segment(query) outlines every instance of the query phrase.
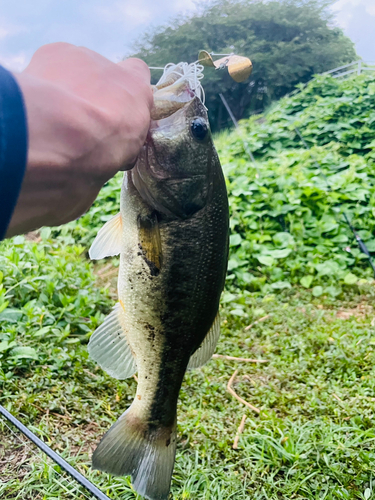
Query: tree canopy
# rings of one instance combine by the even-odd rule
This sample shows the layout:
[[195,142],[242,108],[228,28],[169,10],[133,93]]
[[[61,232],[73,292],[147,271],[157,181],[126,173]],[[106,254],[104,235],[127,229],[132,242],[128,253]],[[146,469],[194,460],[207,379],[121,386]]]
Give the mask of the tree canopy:
[[[218,53],[235,53],[249,57],[253,61],[254,68],[250,77],[246,82],[239,84],[233,81],[226,73],[207,68],[203,82],[206,95],[206,106],[208,107],[213,130],[217,130],[230,124],[226,111],[219,97],[219,91],[225,96],[237,119],[247,117],[252,112],[264,109],[271,101],[279,98],[292,90],[296,84],[308,81],[313,75],[353,61],[356,57],[354,46],[350,39],[344,35],[341,29],[332,25],[328,7],[331,1],[311,0],[217,0],[206,4],[196,14],[172,20],[168,25],[157,28],[143,36],[136,45],[134,56],[142,58],[151,66],[163,66],[168,63],[184,61],[193,62],[201,49]],[[160,74],[155,70],[153,74],[155,80]]]

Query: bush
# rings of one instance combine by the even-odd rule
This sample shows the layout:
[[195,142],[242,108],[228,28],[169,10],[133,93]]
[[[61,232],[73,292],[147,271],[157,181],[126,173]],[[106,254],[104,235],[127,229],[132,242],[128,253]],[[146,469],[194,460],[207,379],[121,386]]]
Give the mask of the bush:
[[[231,216],[231,248],[229,264],[228,286],[242,289],[267,291],[288,288],[295,283],[312,289],[315,295],[326,293],[336,296],[346,286],[371,277],[372,271],[367,258],[359,249],[352,232],[344,220],[344,211],[371,253],[375,253],[375,241],[373,234],[375,223],[375,77],[370,75],[362,75],[344,81],[321,75],[311,82],[298,93],[282,100],[264,116],[256,116],[242,122],[238,130],[224,133],[214,138],[227,179]],[[78,220],[53,231],[52,235],[65,244],[79,244],[88,249],[98,230],[107,220],[118,212],[122,175],[120,173],[103,188],[91,210]],[[295,129],[296,126],[310,149],[306,149]],[[257,163],[251,163],[248,151],[254,154]]]
[[[360,277],[367,278],[373,275],[367,258],[359,249],[351,231],[344,219],[344,211],[371,253],[375,251],[373,233],[375,222],[375,77],[363,76],[340,82],[328,76],[320,76],[298,94],[284,99],[264,117],[253,117],[241,123],[239,129],[231,133],[222,134],[217,141],[217,147],[227,179],[231,211],[231,249],[228,279],[238,286],[254,290],[261,289],[265,291],[287,288],[296,282],[307,288],[313,287],[315,296],[326,292],[335,296],[341,292],[341,285],[355,284]],[[251,163],[248,150],[253,152],[257,162]],[[299,133],[304,137],[308,150],[302,142]]]

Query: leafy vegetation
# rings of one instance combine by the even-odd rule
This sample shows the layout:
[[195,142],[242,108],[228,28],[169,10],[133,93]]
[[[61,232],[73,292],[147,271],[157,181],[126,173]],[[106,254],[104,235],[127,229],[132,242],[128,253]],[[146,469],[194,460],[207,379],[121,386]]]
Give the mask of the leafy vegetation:
[[[350,231],[342,222],[343,208],[373,253],[374,184],[375,78],[362,76],[342,82],[321,76],[297,94],[283,100],[265,116],[243,121],[238,131],[219,135],[217,144],[227,177],[232,215],[230,270],[221,308],[222,334],[216,352],[223,355],[267,360],[267,363],[248,363],[216,358],[202,368],[186,374],[179,403],[178,449],[171,499],[263,500],[292,499],[308,500],[369,499],[375,495],[374,469],[375,293],[368,263],[357,251]],[[86,345],[93,329],[104,320],[116,297],[117,259],[95,264],[87,260],[87,249],[100,226],[118,211],[121,174],[104,187],[93,207],[77,222],[0,243],[0,402],[112,498],[137,499],[128,478],[116,478],[90,469],[90,454],[101,436],[131,403],[136,389],[136,380],[117,381],[108,376],[88,357]],[[0,495],[3,500],[84,499],[85,491],[68,481],[61,470],[22,440],[13,435],[0,418]],[[236,368],[233,388],[239,396],[261,410],[258,415],[231,396],[225,389]],[[243,414],[248,417],[236,451],[232,446]],[[296,125],[311,149],[306,151],[295,129]],[[256,156],[255,166],[247,155],[250,150]]]
[[[322,76],[316,79],[295,95],[284,99],[264,117],[254,117],[242,123],[238,131],[222,135],[217,142],[219,154],[227,177],[230,196],[232,234],[231,239],[232,250],[229,266],[234,285],[254,290],[261,289],[265,292],[290,286],[296,282],[307,288],[313,287],[313,293],[317,296],[326,293],[336,296],[348,285],[355,283],[361,278],[371,278],[372,270],[366,257],[358,248],[353,235],[344,219],[344,212],[373,255],[375,251],[374,229],[375,221],[375,80],[373,76],[363,76],[344,81]],[[251,162],[248,151],[253,151],[256,162]],[[300,136],[304,138],[309,149],[305,149]]]
[[[278,98],[293,90],[296,84],[310,80],[314,74],[320,73],[353,61],[357,58],[352,41],[344,35],[341,29],[332,26],[329,7],[330,1],[298,0],[265,1],[261,0],[216,0],[203,6],[196,15],[176,18],[168,25],[147,33],[137,46],[135,56],[142,58],[151,66],[165,66],[168,62],[194,61],[199,51],[203,49],[217,53],[229,53],[233,52],[249,57],[254,63],[253,73],[247,81],[241,84],[236,83],[226,74],[207,69],[205,79],[206,103],[209,109],[212,129],[217,131],[231,123],[219,96],[218,89],[223,93],[230,105],[237,119],[248,117],[251,111],[263,109],[273,100]],[[160,72],[154,74],[160,76]]]
[[[231,215],[231,252],[229,264],[228,290],[242,289],[267,293],[298,284],[313,291],[316,296],[328,293],[332,296],[337,296],[361,279],[370,279],[373,275],[368,259],[359,249],[352,232],[345,221],[344,212],[374,257],[375,253],[375,119],[375,77],[370,75],[363,75],[343,81],[326,76],[318,77],[296,94],[283,99],[264,116],[258,115],[241,122],[238,130],[222,133],[214,140],[227,178]],[[79,220],[53,233],[67,243],[77,243],[88,247],[100,226],[118,211],[122,175],[118,175],[104,188],[92,209]],[[253,153],[256,163],[251,162],[249,151]],[[305,148],[300,136],[301,134],[309,149]]]

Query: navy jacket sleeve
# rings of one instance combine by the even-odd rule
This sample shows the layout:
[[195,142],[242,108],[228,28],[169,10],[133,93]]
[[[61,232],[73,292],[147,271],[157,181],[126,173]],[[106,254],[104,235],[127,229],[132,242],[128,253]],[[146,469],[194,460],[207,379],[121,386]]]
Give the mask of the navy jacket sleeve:
[[0,240],[4,238],[13,212],[17,201],[26,167],[27,157],[27,123],[26,112],[21,91],[17,83],[12,74],[0,66]]

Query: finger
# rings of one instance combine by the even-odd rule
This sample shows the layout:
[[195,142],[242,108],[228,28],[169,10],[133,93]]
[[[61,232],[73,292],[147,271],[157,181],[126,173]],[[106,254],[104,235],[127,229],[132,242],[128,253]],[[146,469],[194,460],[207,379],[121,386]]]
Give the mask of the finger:
[[119,62],[118,65],[123,68],[135,75],[148,82],[149,84],[151,76],[150,70],[145,62],[137,58],[129,58]]
[[138,155],[135,158],[127,162],[123,165],[122,166],[119,170],[122,171],[127,171],[132,169],[135,165],[137,163]]
[[38,67],[41,63],[45,63],[46,60],[52,62],[58,57],[62,54],[66,54],[67,50],[76,49],[76,46],[69,43],[63,42],[55,42],[43,45],[36,50],[32,56],[30,61],[26,68],[23,71],[26,73],[33,69],[34,67]]
[[101,54],[86,47],[82,46],[78,46],[77,48],[80,52],[86,56],[92,57],[90,58],[95,61],[99,61],[108,65],[116,64]]

